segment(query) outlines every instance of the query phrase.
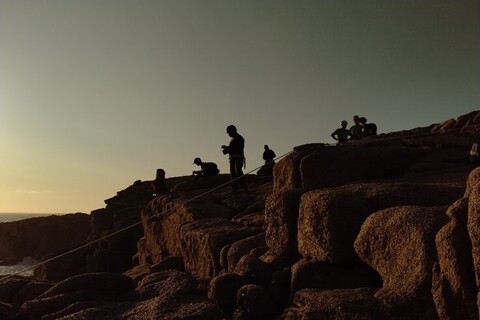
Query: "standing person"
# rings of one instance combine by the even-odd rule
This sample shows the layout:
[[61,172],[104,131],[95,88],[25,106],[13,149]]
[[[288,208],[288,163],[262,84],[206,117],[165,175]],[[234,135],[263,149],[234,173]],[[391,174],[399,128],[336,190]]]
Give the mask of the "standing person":
[[243,176],[242,166],[245,164],[244,149],[245,142],[243,137],[237,132],[237,128],[233,125],[229,125],[226,129],[227,134],[232,138],[228,146],[224,145],[221,146],[223,154],[229,154],[230,170],[231,177],[232,181],[232,188],[231,192],[237,192],[239,185],[247,192],[247,185],[245,179]]
[[203,162],[199,157],[195,158],[193,163],[199,166],[200,166],[201,170],[199,170],[193,171],[193,175],[197,176],[194,178],[199,178],[201,177],[218,175],[219,174],[219,170],[216,164],[212,162]]
[[331,135],[331,137],[335,140],[337,140],[339,144],[345,143],[349,141],[349,137],[351,136],[350,130],[346,129],[346,127],[348,123],[346,120],[342,120],[341,123],[341,128],[336,129]]
[[360,117],[357,115],[356,114],[353,118],[354,124],[350,129],[351,136],[351,140],[358,140],[362,138],[362,135],[363,127],[360,123]]
[[164,170],[160,168],[156,170],[156,177],[154,181],[152,181],[152,186],[154,191],[153,196],[158,196],[164,194],[168,194],[170,191],[166,183],[165,175],[165,171]]
[[275,163],[274,159],[276,156],[275,152],[266,145],[264,145],[264,151],[262,157],[265,162],[265,164],[258,170],[257,175],[267,176],[273,174],[273,167]]

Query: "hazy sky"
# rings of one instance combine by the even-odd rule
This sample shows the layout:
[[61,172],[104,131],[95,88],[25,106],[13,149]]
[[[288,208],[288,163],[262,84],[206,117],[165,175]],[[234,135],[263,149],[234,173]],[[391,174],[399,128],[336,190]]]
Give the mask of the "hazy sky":
[[103,200],[111,197],[137,180],[152,180],[157,167],[165,168],[167,177],[189,175],[198,168],[191,163],[196,156],[217,163],[222,172],[228,172],[228,161],[219,147],[229,142],[224,127],[234,123],[246,141],[247,171],[262,164],[263,145],[268,144],[279,156],[298,145],[315,142],[333,143],[330,134],[343,118],[351,123],[352,116],[359,113],[378,125],[379,132],[390,132],[438,123],[480,108],[480,2],[476,0],[351,0],[307,1],[227,0],[157,1],[129,0],[0,0],[0,212],[87,212],[104,206]]

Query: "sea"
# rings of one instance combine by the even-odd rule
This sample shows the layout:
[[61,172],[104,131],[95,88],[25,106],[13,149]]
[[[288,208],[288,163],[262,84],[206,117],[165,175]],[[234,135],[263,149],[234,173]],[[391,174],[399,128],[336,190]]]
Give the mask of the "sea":
[[[24,257],[23,261],[19,262],[18,264],[12,265],[0,265],[0,277],[5,276],[16,274],[24,276],[32,276],[34,271],[32,267],[39,262],[29,257]],[[0,213],[0,223],[5,222],[11,222],[31,218],[49,216],[53,214],[40,214],[18,213]]]

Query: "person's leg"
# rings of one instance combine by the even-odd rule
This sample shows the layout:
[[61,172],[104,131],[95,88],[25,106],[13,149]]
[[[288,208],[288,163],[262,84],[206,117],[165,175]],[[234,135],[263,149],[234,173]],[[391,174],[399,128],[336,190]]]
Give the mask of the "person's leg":
[[237,180],[238,182],[237,186],[241,186],[246,192],[247,190],[247,186],[245,178],[243,174],[242,168],[243,166],[243,159],[235,159],[236,166],[235,164],[236,169],[236,173],[237,177],[241,177]]
[[236,191],[238,188],[238,181],[234,179],[236,179],[237,178],[236,163],[235,159],[230,159],[230,171],[232,183],[231,182],[232,191]]

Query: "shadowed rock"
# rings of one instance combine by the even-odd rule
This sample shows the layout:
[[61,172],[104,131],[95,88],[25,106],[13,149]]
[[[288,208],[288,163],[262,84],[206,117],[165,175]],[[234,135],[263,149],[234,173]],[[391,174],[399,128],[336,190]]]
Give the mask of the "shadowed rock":
[[477,289],[475,285],[475,279],[471,252],[472,248],[467,229],[468,199],[462,198],[454,204],[447,210],[447,214],[452,220],[440,230],[436,236],[436,244],[438,255],[438,264],[434,265],[433,274],[432,293],[438,314],[441,319],[467,319],[478,320],[478,312],[476,304],[476,295]]
[[251,236],[257,234],[262,231],[257,228],[241,226],[233,223],[229,220],[221,219],[204,219],[185,224],[181,228],[181,254],[184,258],[185,269],[192,274],[200,278],[211,278],[219,274],[221,269],[220,260],[220,251],[226,245]]
[[297,292],[294,297],[294,307],[286,310],[282,318],[287,320],[302,319],[312,319],[333,320],[342,319],[355,320],[378,319],[403,319],[393,317],[389,312],[388,308],[375,299],[374,295],[377,289],[367,288],[359,288],[355,289],[320,290],[306,289]]
[[280,312],[279,308],[273,302],[265,289],[261,286],[250,284],[251,285],[246,285],[240,288],[237,293],[236,306],[232,319],[240,320],[255,319],[267,319],[272,317]]
[[230,316],[235,306],[236,302],[237,291],[242,287],[251,281],[246,277],[238,274],[232,273],[228,273],[223,275],[218,276],[212,279],[209,286],[208,297],[221,307],[225,315]]
[[267,197],[265,207],[266,233],[266,242],[270,250],[277,255],[294,256],[298,256],[297,243],[297,224],[301,195],[306,191],[297,189],[280,192],[273,193]]
[[406,206],[385,209],[371,215],[365,222],[355,243],[355,248],[360,258],[375,269],[381,276],[383,280],[383,287],[375,294],[375,298],[392,308],[397,314],[415,316],[431,319],[436,319],[436,312],[430,290],[432,281],[432,268],[437,259],[437,254],[435,244],[435,234],[448,222],[448,218],[445,214],[446,207],[421,207]]
[[40,260],[47,255],[59,252],[63,252],[73,247],[81,245],[85,243],[89,234],[89,216],[80,212],[75,214],[59,215],[31,218],[12,222],[0,223],[0,261],[4,260],[8,260],[14,263],[20,262],[25,257],[31,257],[36,260]]

